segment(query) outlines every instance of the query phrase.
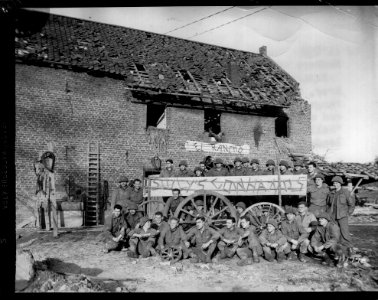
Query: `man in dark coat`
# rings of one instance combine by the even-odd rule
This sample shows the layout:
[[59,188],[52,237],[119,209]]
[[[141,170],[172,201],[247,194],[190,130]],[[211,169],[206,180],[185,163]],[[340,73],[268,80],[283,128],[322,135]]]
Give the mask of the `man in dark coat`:
[[130,241],[129,242],[130,246],[127,255],[133,258],[137,258],[139,253],[143,257],[155,256],[156,252],[153,247],[155,243],[156,239],[157,231],[151,227],[151,220],[147,217],[142,217],[139,222],[139,227],[134,229],[129,232]]
[[[168,198],[168,199],[165,205],[166,207],[165,211],[168,213],[165,213],[165,217],[168,217],[170,210],[172,215],[174,214],[176,210],[179,205],[184,199],[180,194],[181,193],[180,189],[174,188],[176,189],[172,189],[172,196]],[[168,210],[167,208],[168,206]]]
[[276,171],[275,170],[275,164],[274,160],[270,159],[266,162],[266,169],[262,171],[262,175],[275,175]]
[[193,176],[193,172],[191,170],[187,169],[188,165],[188,164],[186,160],[181,160],[179,164],[179,169],[175,174],[176,177],[191,177]]
[[246,171],[246,175],[250,176],[254,176],[263,175],[262,169],[261,171],[259,165],[259,160],[257,159],[252,159],[250,163],[251,165],[251,169],[250,167],[247,173]]
[[236,157],[234,160],[234,168],[231,169],[229,176],[246,176],[246,170],[242,165],[242,161],[240,157]]
[[227,168],[223,167],[223,160],[219,158],[216,158],[214,162],[215,163],[215,167],[214,167],[208,171],[205,175],[205,176],[210,177],[225,176],[229,176],[229,173]]
[[159,177],[175,177],[175,172],[173,166],[173,160],[171,159],[167,159],[165,168],[161,170]]
[[129,207],[128,206],[128,211],[125,215],[124,217],[129,228],[134,229],[138,225],[139,221],[143,216],[142,212],[138,211],[138,207],[135,203],[131,203]]
[[235,218],[231,217],[227,217],[226,224],[226,226],[220,229],[218,232],[220,235],[220,239],[217,245],[219,250],[220,250],[220,259],[231,258],[233,257],[236,252],[238,245],[237,244],[239,240],[243,233],[243,230],[240,229],[242,228],[236,227],[236,222]]
[[111,208],[113,209],[116,204],[118,204],[122,206],[124,210],[127,208],[127,192],[128,192],[130,188],[128,185],[129,180],[128,179],[126,176],[121,176],[119,180],[119,187],[113,192],[111,202]]
[[139,179],[134,179],[134,185],[133,187],[128,189],[126,197],[126,205],[128,206],[135,202],[136,205],[140,205],[143,201],[143,189],[141,185],[141,180]]
[[307,188],[308,194],[309,192],[310,203],[308,211],[313,213],[316,217],[322,212],[326,212],[327,208],[327,198],[330,191],[329,187],[328,186],[324,181],[324,176],[319,173],[314,176],[315,184],[316,185],[309,185]]
[[333,186],[335,187],[334,191],[330,192],[327,201],[327,211],[331,217],[338,225],[340,229],[341,234],[341,238],[340,242],[351,251],[353,247],[349,231],[348,218],[349,215],[352,215],[355,207],[355,201],[350,192],[346,188],[342,188],[343,181],[341,177],[337,176],[332,178]]
[[283,175],[292,175],[292,172],[288,170],[289,166],[289,163],[285,160],[281,160],[279,164],[280,170],[280,174]]

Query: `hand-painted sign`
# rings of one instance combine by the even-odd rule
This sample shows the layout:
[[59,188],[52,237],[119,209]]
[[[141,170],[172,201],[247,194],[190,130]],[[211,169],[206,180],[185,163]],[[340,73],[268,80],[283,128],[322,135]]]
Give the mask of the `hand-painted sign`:
[[185,145],[185,149],[188,151],[206,152],[223,153],[229,153],[233,154],[246,155],[250,153],[250,146],[246,144],[241,146],[234,145],[229,143],[217,143],[215,144],[205,143],[197,141],[186,141]]
[[[171,196],[173,187],[181,190],[181,194],[184,196],[190,195],[196,191],[205,190],[214,191],[224,195],[247,195],[251,196],[264,195],[278,195],[279,186],[278,175],[261,175],[259,176],[234,176],[212,177],[185,177],[163,178],[150,179],[150,183],[149,187],[146,187],[144,195],[148,196],[148,189],[150,189],[150,196],[154,197],[165,196]],[[306,195],[307,185],[307,175],[282,175],[280,178],[280,185],[281,195]]]

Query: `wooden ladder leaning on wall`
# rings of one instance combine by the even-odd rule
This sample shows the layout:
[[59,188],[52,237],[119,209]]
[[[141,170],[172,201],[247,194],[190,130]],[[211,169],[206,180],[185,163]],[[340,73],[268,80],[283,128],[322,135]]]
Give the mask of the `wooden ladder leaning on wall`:
[[84,222],[85,226],[92,226],[100,224],[100,211],[99,207],[100,193],[99,189],[100,181],[100,172],[99,145],[98,143],[90,142],[88,145],[88,176],[87,197],[86,201],[85,210]]

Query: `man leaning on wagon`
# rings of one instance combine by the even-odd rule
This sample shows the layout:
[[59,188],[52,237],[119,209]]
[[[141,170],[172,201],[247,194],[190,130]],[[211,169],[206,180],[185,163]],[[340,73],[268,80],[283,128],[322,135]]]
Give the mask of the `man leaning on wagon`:
[[193,172],[191,170],[187,169],[188,165],[187,161],[185,160],[183,160],[179,162],[179,168],[175,174],[176,177],[191,177],[193,176]]
[[229,176],[229,174],[228,169],[223,166],[223,160],[220,158],[216,158],[214,162],[215,166],[206,173],[205,176],[210,177],[225,176]]
[[270,159],[266,162],[266,169],[262,171],[262,175],[275,175],[276,173],[275,168],[275,164],[274,160]]
[[165,168],[161,170],[159,177],[175,177],[175,171],[173,167],[173,160],[171,159],[167,159]]
[[246,170],[242,165],[242,161],[240,157],[236,157],[234,160],[234,168],[231,169],[230,172],[229,176],[246,176]]
[[262,173],[263,173],[259,166],[259,160],[257,159],[253,159],[250,161],[251,167],[251,169],[250,167],[247,173],[246,171],[246,175],[250,176],[254,176],[263,175]]

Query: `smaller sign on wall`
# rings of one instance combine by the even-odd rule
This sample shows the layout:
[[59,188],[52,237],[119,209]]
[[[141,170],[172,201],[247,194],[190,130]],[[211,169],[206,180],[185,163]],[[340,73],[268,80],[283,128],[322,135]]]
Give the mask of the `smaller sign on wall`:
[[250,154],[250,146],[246,144],[241,146],[233,145],[235,144],[225,143],[217,143],[215,144],[205,143],[197,141],[186,141],[185,146],[186,151],[206,152],[219,153],[228,153],[232,154],[245,155]]

